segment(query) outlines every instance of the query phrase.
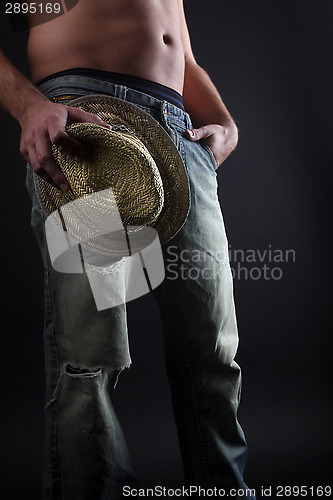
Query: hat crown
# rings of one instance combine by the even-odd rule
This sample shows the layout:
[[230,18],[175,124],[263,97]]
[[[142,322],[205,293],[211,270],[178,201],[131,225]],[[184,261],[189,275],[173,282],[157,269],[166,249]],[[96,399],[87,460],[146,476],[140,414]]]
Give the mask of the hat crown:
[[[153,225],[163,209],[164,199],[163,183],[159,171],[153,158],[142,141],[129,131],[121,130],[110,130],[100,125],[89,123],[75,123],[66,128],[67,133],[82,143],[85,148],[85,155],[80,157],[67,152],[60,147],[53,145],[53,154],[56,161],[61,167],[72,188],[72,195],[74,199],[100,191],[108,188],[112,188],[123,225]],[[101,218],[108,207],[100,206]],[[60,192],[58,196],[64,196]],[[65,199],[62,204],[68,201]]]

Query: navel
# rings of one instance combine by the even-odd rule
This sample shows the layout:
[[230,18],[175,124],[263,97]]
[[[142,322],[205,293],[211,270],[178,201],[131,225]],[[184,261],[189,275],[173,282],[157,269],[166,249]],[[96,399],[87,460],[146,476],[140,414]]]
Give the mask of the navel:
[[166,45],[170,45],[172,42],[172,40],[170,36],[171,35],[165,34],[163,36],[163,41]]

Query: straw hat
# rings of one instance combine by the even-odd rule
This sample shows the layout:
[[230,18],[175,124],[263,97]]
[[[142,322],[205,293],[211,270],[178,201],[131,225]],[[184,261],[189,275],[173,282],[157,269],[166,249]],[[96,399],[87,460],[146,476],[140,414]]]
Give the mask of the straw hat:
[[[157,230],[161,244],[167,242],[178,232],[185,222],[190,207],[189,183],[185,167],[177,149],[170,137],[157,121],[137,106],[117,98],[101,95],[92,95],[70,101],[68,105],[96,114],[111,125],[112,129],[89,123],[75,123],[66,128],[67,133],[84,144],[86,152],[84,157],[79,157],[65,151],[59,147],[52,145],[54,158],[66,177],[71,187],[71,192],[65,194],[34,173],[37,197],[46,215],[50,214],[69,202],[94,193],[112,188],[116,203],[123,225],[130,228],[149,226]],[[112,211],[104,202],[92,208],[94,224],[100,218],[112,217]],[[93,243],[100,251],[108,253],[110,246],[110,238],[100,237]],[[82,224],[91,225],[86,221],[87,211],[84,218],[78,218],[69,230],[75,235],[75,227],[81,224],[80,233],[82,235]],[[113,234],[112,251],[117,244]]]

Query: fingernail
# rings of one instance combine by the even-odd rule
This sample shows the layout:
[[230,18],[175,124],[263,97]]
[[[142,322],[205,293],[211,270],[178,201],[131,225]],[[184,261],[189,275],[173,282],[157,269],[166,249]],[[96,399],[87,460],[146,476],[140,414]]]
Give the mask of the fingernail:
[[187,130],[190,136],[193,137],[194,137],[194,131],[191,129],[189,129]]

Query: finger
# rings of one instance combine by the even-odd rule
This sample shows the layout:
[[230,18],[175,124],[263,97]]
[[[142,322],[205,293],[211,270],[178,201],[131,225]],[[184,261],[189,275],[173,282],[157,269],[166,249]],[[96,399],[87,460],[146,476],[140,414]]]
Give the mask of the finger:
[[20,148],[20,152],[23,157],[26,161],[30,163],[29,153],[28,152],[25,146],[23,145],[21,145]]
[[55,132],[49,130],[50,139],[52,143],[63,148],[66,151],[74,155],[81,156],[85,155],[85,149],[82,143],[72,137],[64,131],[53,131]]
[[111,129],[111,126],[100,118],[98,115],[87,112],[81,109],[77,108],[69,107],[68,105],[68,123],[72,123],[79,122],[84,123],[89,122],[87,123],[92,123]]
[[75,155],[83,156],[85,152],[85,148],[80,142],[69,135],[64,129],[64,125],[60,119],[58,120],[54,120],[48,124],[48,128],[49,140],[54,144],[61,147],[65,150]]
[[56,163],[53,156],[51,146],[49,139],[45,137],[45,141],[43,141],[37,144],[35,152],[36,154],[36,162],[38,170],[36,173],[49,182],[54,186],[58,188],[65,192],[69,191],[71,189],[69,184],[66,178],[60,168]]
[[211,132],[204,126],[197,129],[187,129],[186,132],[187,137],[192,141],[198,141],[200,140],[211,136]]
[[35,146],[28,149],[30,150],[26,152],[26,156],[25,157],[32,167],[33,170],[35,174],[42,178],[46,181],[53,185],[54,185],[53,182],[52,178],[48,175],[48,173],[41,168],[38,162],[38,157],[37,152]]

